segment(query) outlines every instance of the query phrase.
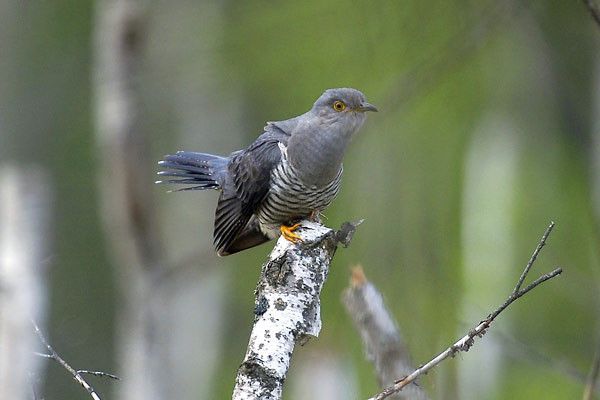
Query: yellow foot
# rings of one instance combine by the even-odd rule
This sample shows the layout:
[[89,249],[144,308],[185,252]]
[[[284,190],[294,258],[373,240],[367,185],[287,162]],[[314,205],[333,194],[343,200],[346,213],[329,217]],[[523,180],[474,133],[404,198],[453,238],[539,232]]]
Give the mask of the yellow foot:
[[289,226],[285,225],[281,225],[280,230],[283,237],[287,240],[293,243],[301,242],[302,240],[300,236],[294,232],[294,231],[298,229],[301,225],[300,223],[296,223],[295,225]]

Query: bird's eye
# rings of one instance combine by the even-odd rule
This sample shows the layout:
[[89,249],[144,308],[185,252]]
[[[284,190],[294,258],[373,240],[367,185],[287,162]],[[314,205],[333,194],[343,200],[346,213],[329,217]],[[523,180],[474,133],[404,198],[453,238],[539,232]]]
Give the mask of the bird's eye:
[[343,102],[339,100],[338,100],[334,102],[332,106],[335,111],[340,112],[346,109],[346,104]]

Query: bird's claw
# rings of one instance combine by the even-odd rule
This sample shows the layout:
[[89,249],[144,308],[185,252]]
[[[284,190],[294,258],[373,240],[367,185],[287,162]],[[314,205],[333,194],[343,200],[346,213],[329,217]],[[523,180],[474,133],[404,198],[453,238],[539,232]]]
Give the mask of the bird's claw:
[[280,230],[283,237],[287,240],[293,243],[297,243],[302,241],[302,238],[297,233],[293,232],[298,229],[301,225],[299,222],[291,226],[283,225],[280,226]]

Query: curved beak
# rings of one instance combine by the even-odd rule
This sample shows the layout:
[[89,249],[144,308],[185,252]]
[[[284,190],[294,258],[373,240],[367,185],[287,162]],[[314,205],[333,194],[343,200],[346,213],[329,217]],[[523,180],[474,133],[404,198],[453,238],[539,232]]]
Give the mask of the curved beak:
[[367,111],[378,112],[378,109],[373,105],[367,102],[362,102],[358,108],[358,111],[365,112]]

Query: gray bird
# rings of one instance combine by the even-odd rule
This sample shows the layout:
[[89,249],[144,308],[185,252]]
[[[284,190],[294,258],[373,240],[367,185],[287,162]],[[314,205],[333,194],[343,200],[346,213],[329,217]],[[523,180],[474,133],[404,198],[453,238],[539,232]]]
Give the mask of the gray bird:
[[299,225],[293,223],[307,217],[315,217],[330,204],[338,192],[343,168],[342,161],[347,146],[351,139],[364,123],[367,111],[377,111],[375,106],[367,102],[362,92],[351,88],[327,89],[316,101],[309,111],[301,115],[287,120],[267,123],[262,134],[246,149],[233,152],[227,157],[195,152],[180,151],[173,155],[167,155],[158,164],[164,169],[159,175],[175,178],[158,182],[193,185],[179,190],[194,190],[215,189],[221,191],[216,210],[214,228],[214,245],[218,255],[225,256],[258,245],[282,235],[293,243],[300,239],[294,231]]

